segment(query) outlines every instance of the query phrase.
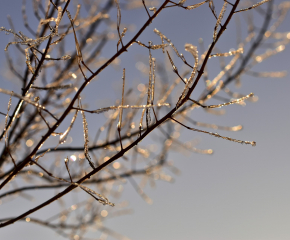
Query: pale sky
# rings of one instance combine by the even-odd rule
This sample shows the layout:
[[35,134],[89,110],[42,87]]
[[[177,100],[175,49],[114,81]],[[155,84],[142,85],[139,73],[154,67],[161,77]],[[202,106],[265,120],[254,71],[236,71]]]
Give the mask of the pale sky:
[[[261,240],[288,240],[290,236],[290,160],[288,150],[290,142],[290,122],[289,99],[290,82],[289,75],[284,78],[257,78],[245,75],[241,78],[242,86],[236,90],[233,84],[229,85],[232,90],[245,94],[252,92],[260,99],[254,103],[248,102],[245,107],[234,105],[226,107],[226,114],[222,116],[210,115],[199,109],[190,115],[196,120],[227,126],[243,125],[244,129],[239,132],[217,131],[222,135],[242,140],[257,141],[256,147],[230,142],[200,133],[191,132],[184,129],[179,139],[185,142],[196,138],[200,140],[198,147],[213,149],[214,155],[203,155],[194,153],[187,155],[171,151],[169,158],[181,172],[179,176],[172,175],[175,179],[174,183],[158,181],[155,188],[146,187],[145,192],[154,202],[150,206],[140,198],[129,182],[124,185],[124,193],[118,201],[128,200],[134,213],[106,220],[104,225],[131,239],[144,240]],[[152,39],[156,42],[160,41],[152,32],[155,27],[164,33],[182,52],[186,42],[198,45],[199,38],[205,38],[205,45],[210,44],[215,22],[208,7],[204,6],[199,10],[187,11],[180,9],[165,9],[142,35],[139,41],[146,42]],[[2,240],[40,240],[65,239],[47,228],[38,226],[31,223],[18,222],[0,230]],[[35,202],[30,203],[23,198],[0,205],[0,217],[17,216],[54,195],[54,191],[41,191]],[[11,0],[1,4],[0,13],[1,26],[9,28],[5,15],[10,14],[18,31],[24,29],[21,17],[21,1]],[[286,50],[262,63],[253,70],[257,71],[281,71],[290,69],[290,46],[286,46]],[[135,24],[135,29],[128,33],[127,41],[147,19],[145,9],[139,9],[133,13],[122,11],[122,22]],[[234,18],[229,27],[216,46],[224,52],[236,46],[236,32]],[[131,81],[133,87],[134,78],[143,81],[138,72],[133,70],[136,60],[134,50],[130,48],[128,53],[121,56],[121,68],[126,67],[128,74],[132,67]],[[0,61],[3,69],[5,58],[4,47],[13,38],[0,31]],[[111,76],[110,70],[106,69],[92,86],[108,81],[111,87],[116,82],[115,78],[107,80],[106,75]],[[1,75],[1,88],[17,91],[16,81],[9,82]],[[50,209],[57,205],[53,205],[32,215],[34,217],[43,216],[45,220],[50,217]],[[289,32],[290,15],[278,31]],[[149,144],[161,133],[157,131],[146,139],[144,145]],[[198,98],[204,86],[201,81],[192,96]],[[1,102],[1,112],[7,105],[7,96],[0,94]],[[101,91],[96,98],[110,101],[110,97]],[[256,15],[255,26],[260,27],[260,14],[253,10]],[[105,55],[111,56],[116,47],[115,42]],[[218,73],[214,65],[209,72],[212,78]],[[174,73],[169,73],[171,82],[175,79]],[[137,52],[147,58],[147,52]],[[245,25],[243,25],[243,38],[246,32]],[[162,55],[158,55],[157,59],[163,61]],[[10,52],[15,51],[12,45]],[[90,101],[90,96],[84,100]],[[221,5],[217,5],[217,12]],[[4,118],[0,118],[3,125]],[[241,20],[246,21],[242,15]],[[276,4],[283,1],[275,1]],[[92,88],[87,91],[88,95]],[[119,71],[117,77],[121,76]]]

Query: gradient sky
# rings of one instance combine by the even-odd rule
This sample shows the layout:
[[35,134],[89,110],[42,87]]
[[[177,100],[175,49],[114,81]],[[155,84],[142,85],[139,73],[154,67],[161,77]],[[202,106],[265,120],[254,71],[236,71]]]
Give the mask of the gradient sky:
[[[178,153],[171,153],[169,157],[181,171],[181,175],[175,177],[174,184],[158,181],[155,188],[145,188],[146,192],[153,200],[153,205],[146,204],[134,190],[130,184],[125,184],[125,190],[119,202],[129,199],[130,207],[135,210],[133,214],[106,220],[106,226],[132,239],[145,240],[258,240],[290,240],[290,159],[288,150],[290,142],[290,127],[289,94],[290,86],[289,75],[284,78],[255,78],[247,75],[242,77],[242,87],[238,91],[243,94],[253,93],[259,97],[259,101],[255,103],[248,102],[246,107],[236,105],[228,106],[226,115],[220,116],[209,115],[200,110],[193,113],[195,120],[229,126],[241,124],[245,127],[241,132],[229,132],[219,131],[220,134],[243,140],[257,141],[256,147],[229,142],[199,133],[183,131],[180,140],[200,139],[200,148],[212,148],[215,152],[211,156],[195,154],[185,155]],[[143,43],[151,40],[159,42],[158,38],[152,34],[152,29],[157,28],[170,38],[178,49],[183,50],[185,42],[197,45],[200,37],[205,38],[205,45],[210,44],[215,22],[208,8],[204,7],[194,11],[187,11],[179,9],[166,9],[158,17],[142,35],[140,39]],[[1,230],[1,240],[65,239],[48,229],[31,224],[19,222]],[[9,28],[6,18],[7,13],[11,15],[17,30],[23,30],[20,0],[10,0],[0,6],[0,25]],[[290,46],[286,46],[286,50],[253,69],[259,71],[281,71],[290,69]],[[135,30],[127,35],[127,41],[146,20],[146,13],[144,9],[122,12],[122,22],[135,24]],[[22,207],[22,199],[0,205],[0,218],[8,216],[17,216],[36,204]],[[217,46],[223,53],[236,46],[236,30],[233,20]],[[121,57],[121,66],[133,71],[135,52],[131,49]],[[4,48],[12,37],[0,32],[0,61],[3,69],[5,60]],[[1,75],[1,88],[19,91],[15,81],[8,81]],[[283,25],[278,29],[282,32],[290,32],[288,15]],[[7,96],[0,94],[1,111],[6,108]],[[38,203],[53,195],[52,192],[41,192]],[[31,216],[49,216],[49,208],[40,211]],[[203,86],[201,82],[192,96],[199,96]],[[100,75],[100,85],[108,73],[108,69]],[[96,98],[110,101],[109,97],[104,94]],[[209,76],[216,76],[214,65]],[[132,74],[131,79],[138,79],[137,72]],[[255,20],[256,27],[261,22],[258,16]],[[176,77],[170,73],[172,82]],[[113,80],[109,82],[110,86],[117,81]],[[188,1],[192,5],[198,1]],[[231,89],[235,90],[234,85],[230,85]],[[111,56],[110,50],[105,54]],[[243,17],[241,12],[241,20],[246,21]],[[149,135],[148,144],[152,140]],[[276,4],[283,1],[275,1]],[[260,15],[254,10],[254,14]],[[216,8],[220,9],[219,3]]]

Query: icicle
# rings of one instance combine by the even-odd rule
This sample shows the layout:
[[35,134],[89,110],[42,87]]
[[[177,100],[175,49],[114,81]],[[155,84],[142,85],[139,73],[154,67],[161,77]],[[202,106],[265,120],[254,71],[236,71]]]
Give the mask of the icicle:
[[235,142],[242,144],[248,144],[254,146],[256,146],[256,142],[252,141],[246,141],[234,139],[229,137],[221,136],[220,134],[216,133],[214,133],[210,132],[197,129],[186,126],[178,121],[172,118],[172,120],[180,124],[186,128],[193,131],[209,134],[209,135],[220,138],[230,141]]
[[221,22],[223,17],[226,10],[227,4],[228,4],[225,0],[224,3],[219,15],[214,29],[213,40],[216,41],[217,33],[217,29]]
[[82,116],[83,120],[84,139],[84,152],[85,156],[89,163],[92,168],[95,169],[95,167],[92,161],[91,162],[91,158],[89,154],[88,147],[89,140],[88,133],[88,126],[84,111],[81,111]]
[[[46,153],[50,151],[52,149],[48,149],[40,155],[36,156],[35,161],[36,162],[37,162],[39,158],[43,157]],[[31,163],[31,165],[32,165],[32,164]]]
[[181,102],[185,97],[188,92],[189,88],[190,88],[195,76],[196,72],[197,72],[198,62],[198,54],[197,47],[192,45],[193,44],[185,44],[185,50],[191,53],[193,56],[195,60],[195,63],[193,69],[189,78],[187,81],[182,94],[181,95],[178,101],[177,105],[178,107],[181,103]]
[[[203,2],[192,5],[186,7],[187,10],[191,10],[197,8],[205,3],[209,1],[210,0],[207,0],[203,1]],[[178,3],[180,6],[180,2],[184,2],[187,0],[182,0]]]
[[156,64],[155,63],[156,59],[154,58],[152,58],[152,63],[153,67],[152,65],[153,70],[152,75],[153,75],[152,78],[153,76],[152,80],[152,84],[151,99],[151,104],[153,107],[154,101],[155,85],[156,76],[155,73]]
[[77,117],[78,111],[77,109],[73,117],[69,126],[66,131],[62,134],[60,135],[59,144],[62,144],[66,142],[67,138],[68,135],[71,130],[76,119]]
[[219,53],[210,55],[209,58],[216,57],[221,57],[219,56],[226,57],[238,54],[239,53],[243,53],[243,48],[239,48],[238,50],[234,50],[224,53]]
[[140,136],[141,134],[141,133],[143,125],[142,126],[143,122],[143,119],[145,111],[145,110],[144,108],[141,115],[140,124],[139,122],[139,126]]
[[205,108],[219,108],[225,106],[227,106],[233,104],[240,104],[245,100],[249,98],[255,96],[253,95],[255,94],[251,93],[238,99],[236,99],[226,103],[216,105],[212,105],[206,106],[200,105],[198,102],[197,104]]
[[[122,81],[123,79],[122,90],[122,95],[121,106],[124,106],[124,96],[125,80],[125,67],[123,70],[123,74]],[[118,126],[117,126],[120,131],[121,127],[122,121],[123,108],[120,108],[119,115],[119,119]]]
[[[152,92],[152,56],[150,48],[149,49],[149,78],[147,94],[147,105],[149,105],[151,104]],[[150,108],[146,108],[146,121],[147,127],[148,127],[151,121],[150,110]],[[149,42],[149,47],[151,47],[152,42]]]
[[272,1],[270,0],[264,0],[260,2],[251,6],[251,7],[239,10],[234,13],[236,13],[249,10],[257,7],[267,2]]
[[117,45],[117,50],[120,43],[121,43],[122,39],[125,35],[127,30],[127,28],[125,27],[122,32],[120,36],[120,40],[119,38]]

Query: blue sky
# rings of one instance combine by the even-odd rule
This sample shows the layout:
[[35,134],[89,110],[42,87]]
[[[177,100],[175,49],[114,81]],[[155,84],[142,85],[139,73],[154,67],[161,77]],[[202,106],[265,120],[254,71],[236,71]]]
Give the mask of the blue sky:
[[[241,78],[242,84],[241,88],[235,89],[233,84],[228,87],[245,95],[252,92],[260,98],[256,103],[248,102],[245,107],[233,105],[227,107],[225,116],[217,116],[206,114],[200,109],[192,114],[195,120],[229,126],[242,124],[244,128],[241,132],[229,132],[219,131],[220,134],[243,140],[257,141],[257,146],[253,147],[229,142],[199,133],[183,130],[180,140],[187,141],[198,138],[201,148],[211,148],[215,151],[212,156],[195,154],[185,155],[174,152],[168,156],[181,171],[180,176],[174,176],[175,183],[158,182],[155,188],[146,188],[146,193],[153,201],[152,205],[146,204],[128,183],[124,185],[124,193],[118,201],[128,200],[135,213],[107,220],[105,225],[131,239],[146,240],[185,240],[189,239],[204,240],[287,240],[290,235],[290,191],[290,177],[289,146],[290,126],[289,96],[290,84],[289,75],[284,78],[256,78],[246,75]],[[204,7],[193,11],[166,9],[158,17],[142,35],[139,41],[146,42],[152,39],[159,44],[159,39],[151,32],[155,27],[164,33],[182,52],[186,42],[197,45],[200,38],[204,39],[206,47],[210,43],[215,21],[208,8]],[[1,235],[12,240],[53,239],[64,239],[50,230],[27,223],[17,223],[1,230]],[[121,78],[121,71],[113,72],[107,68],[86,92],[87,97],[83,100],[98,105],[98,100],[113,104],[112,95],[94,89],[99,83],[101,89],[118,85]],[[54,195],[54,191],[42,192],[35,202],[22,204],[22,199],[0,205],[0,217],[17,216],[36,204]],[[146,51],[135,52],[133,47],[119,59],[121,68],[126,67],[128,74],[128,85],[134,86],[144,80],[135,68],[136,54],[148,56]],[[254,71],[289,71],[290,65],[289,57],[290,49],[286,45],[286,50],[255,67]],[[9,28],[5,15],[10,14],[17,30],[23,30],[20,1],[6,1],[0,9],[1,26]],[[134,23],[135,28],[125,36],[124,43],[132,36],[146,20],[146,13],[144,9],[122,12],[122,22],[126,24]],[[222,53],[236,46],[236,29],[233,21],[217,45]],[[11,37],[0,32],[0,61],[3,69],[5,60],[4,48]],[[16,80],[7,80],[2,73],[0,87],[20,92]],[[290,16],[287,17],[283,25],[279,28],[279,32],[290,32],[289,26]],[[32,216],[50,216],[50,208],[57,207],[54,204]],[[9,97],[1,94],[1,111],[5,109]],[[200,82],[192,97],[198,97],[204,87]],[[217,74],[218,67],[212,64],[209,72],[211,77]],[[109,57],[115,50],[115,42],[104,54]],[[261,20],[255,17],[255,25],[259,27]],[[150,144],[154,137],[149,136],[145,143]],[[172,82],[175,78],[173,73],[168,73]],[[162,55],[157,55],[157,60],[163,61]],[[243,26],[243,38],[246,32],[245,24]],[[245,15],[241,14],[241,20],[245,22]],[[222,7],[217,3],[217,10]],[[11,47],[11,53],[16,50]]]

